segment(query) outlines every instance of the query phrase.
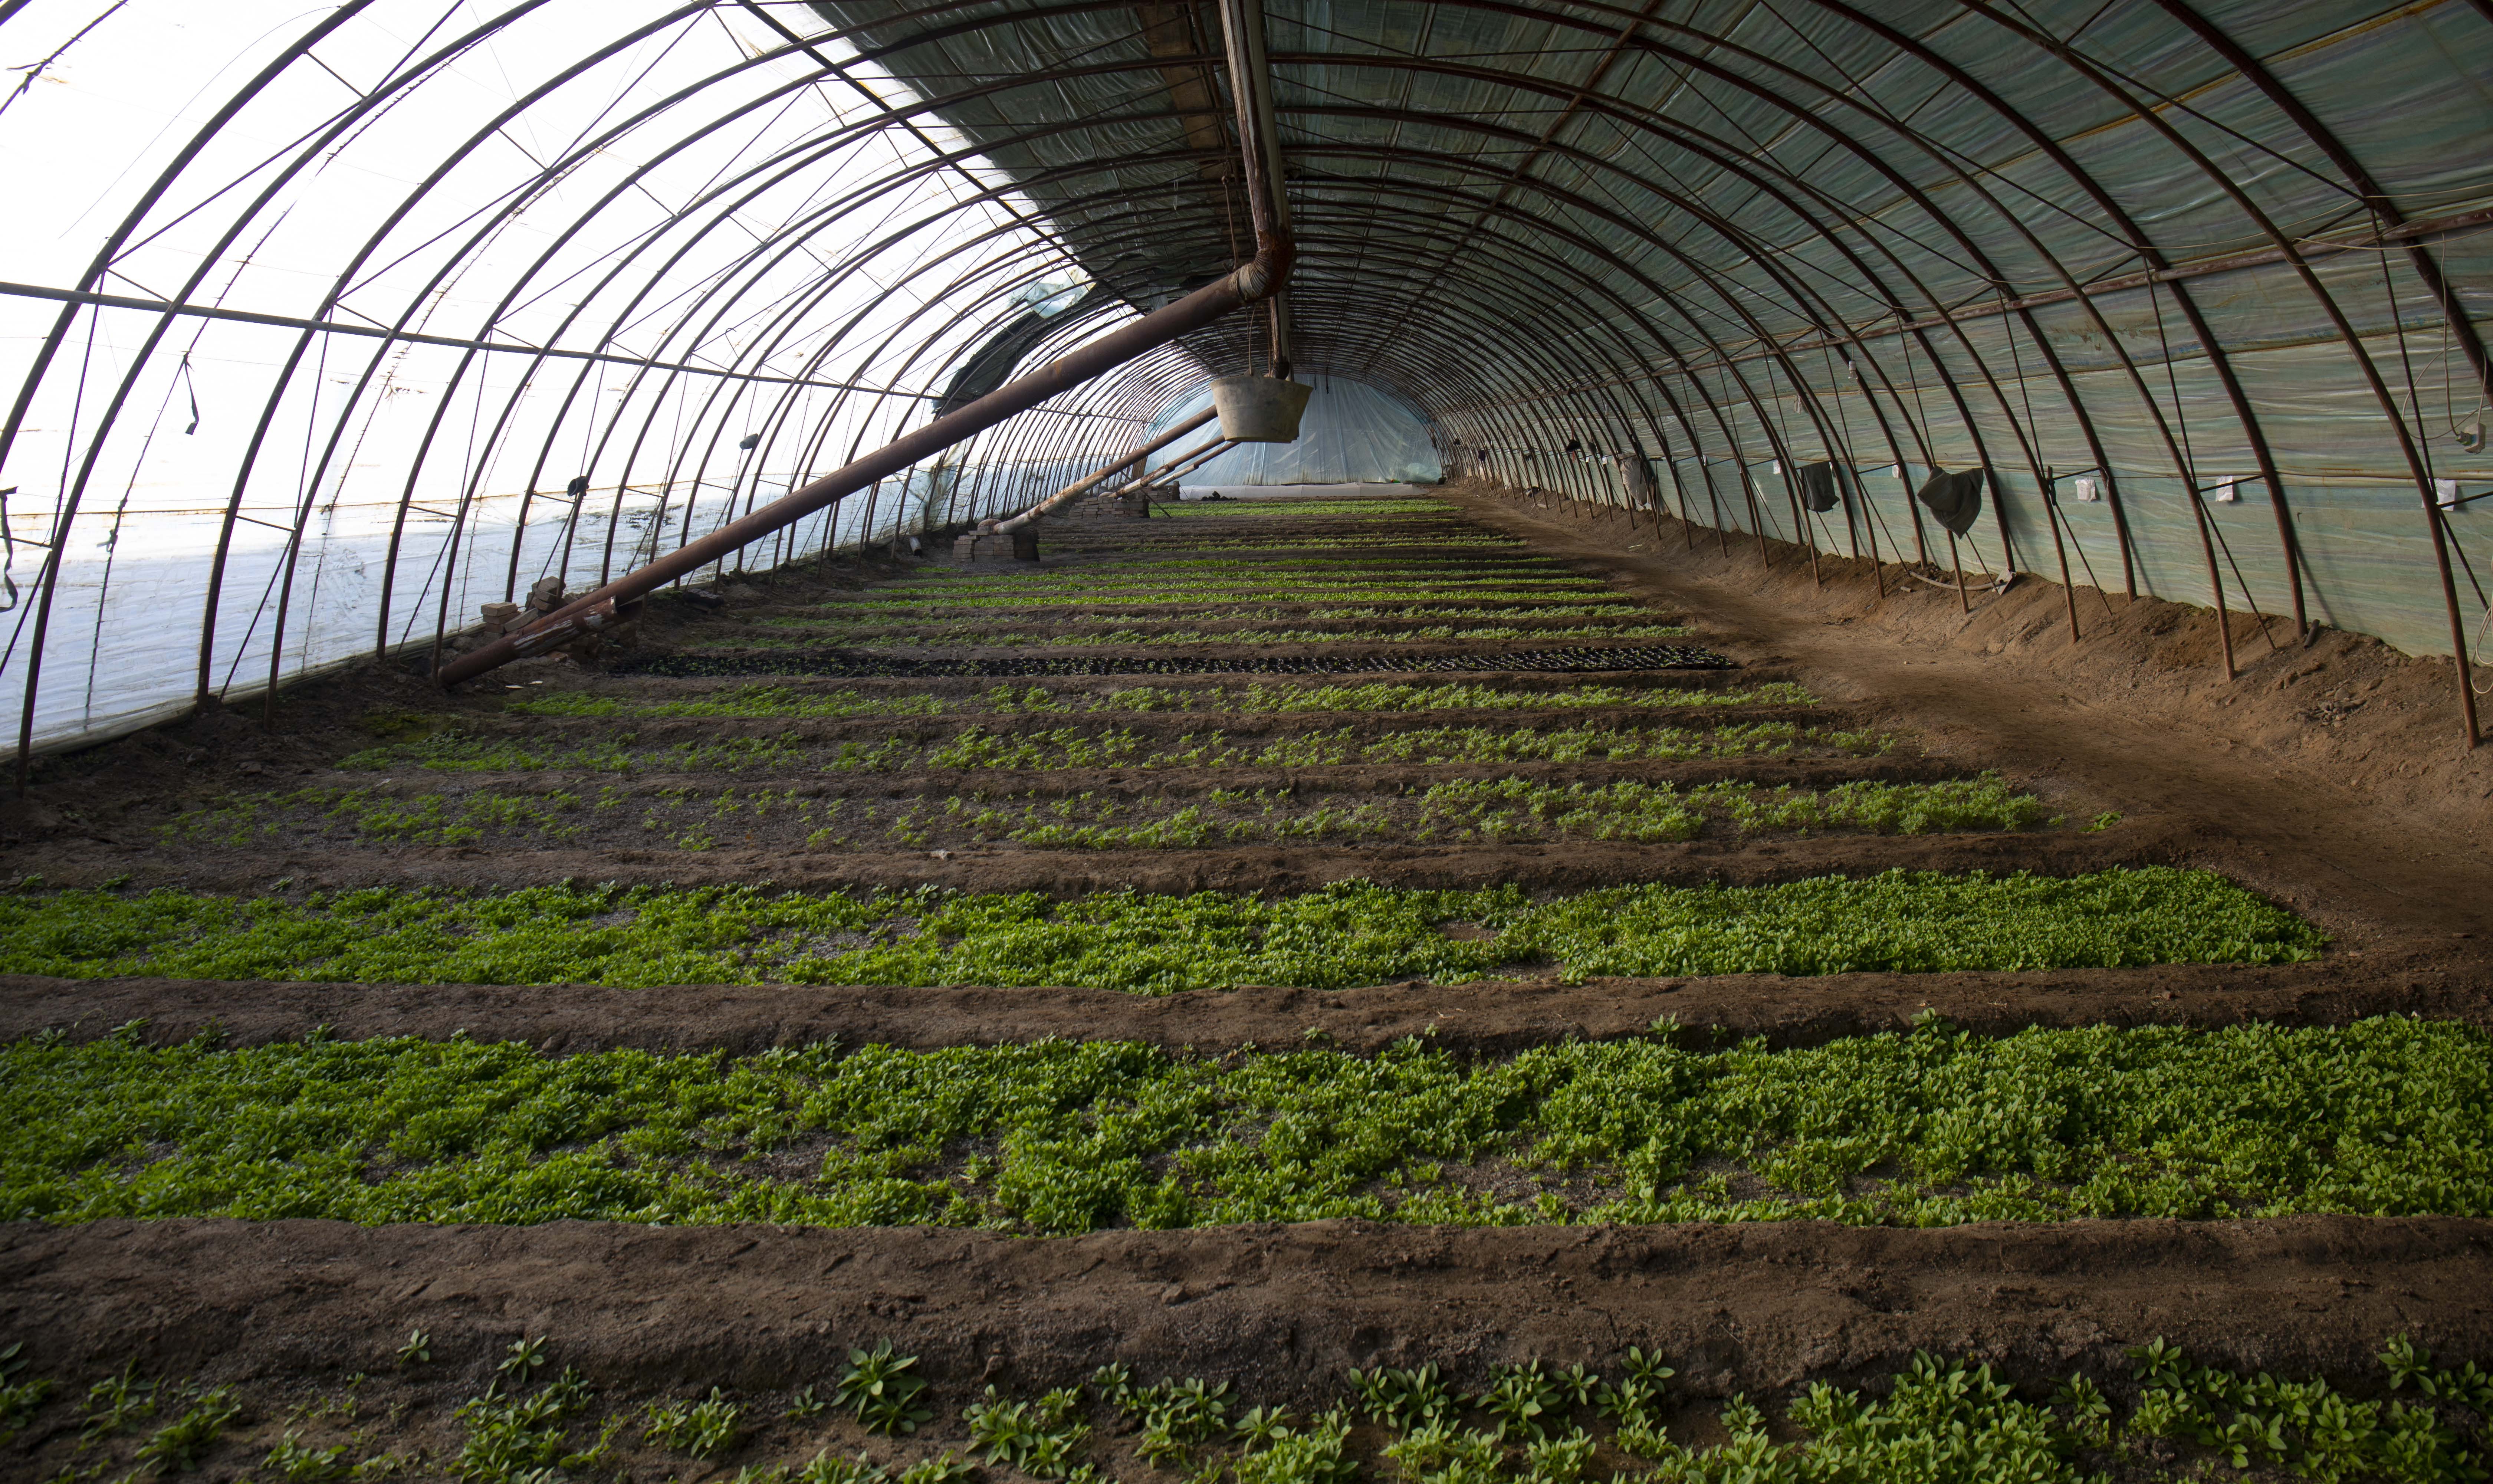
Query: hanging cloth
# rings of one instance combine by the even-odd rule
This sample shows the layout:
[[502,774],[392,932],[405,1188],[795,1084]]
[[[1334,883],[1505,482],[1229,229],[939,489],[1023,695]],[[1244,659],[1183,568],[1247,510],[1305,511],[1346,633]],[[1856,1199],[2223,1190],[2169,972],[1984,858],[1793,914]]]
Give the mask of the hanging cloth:
[[1833,464],[1827,462],[1818,462],[1800,467],[1798,470],[1800,500],[1808,511],[1821,513],[1835,510],[1839,504],[1838,484]]
[[1916,498],[1951,533],[1961,536],[1968,531],[1979,514],[1987,474],[1987,469],[1978,468],[1954,473],[1935,472],[1917,493]]

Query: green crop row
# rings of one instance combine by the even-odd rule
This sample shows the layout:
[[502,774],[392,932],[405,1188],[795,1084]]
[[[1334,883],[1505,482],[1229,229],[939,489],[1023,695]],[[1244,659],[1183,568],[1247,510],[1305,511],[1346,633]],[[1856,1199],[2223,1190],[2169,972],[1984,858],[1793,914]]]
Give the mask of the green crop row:
[[[845,614],[883,619],[950,614],[961,610],[1079,614],[1126,607],[1170,607],[1210,603],[1346,602],[1436,603],[1436,607],[1329,609],[1300,615],[1311,619],[1461,617],[1502,617],[1514,611],[1562,611],[1580,616],[1633,616],[1651,612],[1642,605],[1621,601],[1615,591],[1562,591],[1546,593],[1493,590],[1477,592],[1436,592],[1406,587],[1361,585],[1335,590],[1291,586],[1247,586],[1122,592],[1105,589],[950,597],[937,594],[900,599],[850,599],[814,605],[834,615],[830,620],[772,619],[771,622],[852,621]],[[1277,617],[1267,610],[1252,617]]]
[[1455,507],[1435,499],[1382,499],[1305,500],[1291,501],[1258,499],[1227,499],[1218,501],[1191,500],[1167,504],[1154,502],[1152,519],[1167,515],[1201,516],[1222,515],[1291,516],[1349,514],[1387,516],[1431,515],[1452,517]]
[[777,772],[841,766],[841,754],[834,748],[826,762],[793,738],[731,738],[712,742],[677,742],[662,747],[639,747],[634,733],[624,732],[588,742],[563,746],[516,738],[484,738],[445,729],[413,740],[362,750],[340,759],[334,766],[341,771],[390,771],[402,768],[455,772],[527,772],[551,770],[625,772],[772,770]]
[[1052,691],[1042,687],[996,686],[975,699],[948,700],[927,694],[874,698],[853,690],[817,692],[782,685],[743,685],[675,700],[646,700],[570,690],[504,704],[504,713],[521,715],[649,718],[694,716],[819,719],[969,712],[1070,714],[1099,712],[1242,713],[1368,712],[1457,710],[1553,711],[1619,707],[1806,706],[1817,699],[1791,682],[1770,682],[1739,690],[1586,684],[1547,691],[1516,691],[1474,683],[1418,684],[1371,681],[1364,684],[1277,685],[1257,683],[1239,691],[1139,685],[1116,691]]
[[598,695],[587,691],[558,691],[544,697],[507,702],[502,709],[507,714],[578,717],[764,717],[796,719],[841,719],[873,716],[931,715],[965,708],[965,704],[924,694],[871,696],[854,690],[807,691],[785,685],[743,685],[670,701]]
[[[2106,1365],[2023,1398],[1987,1364],[1917,1354],[1864,1395],[1819,1379],[1795,1390],[1779,1425],[1743,1394],[1706,1408],[1680,1391],[1667,1354],[1631,1345],[1602,1365],[1539,1359],[1482,1367],[1465,1360],[1347,1372],[1318,1411],[1246,1403],[1226,1381],[1170,1378],[1143,1385],[1124,1364],[1101,1365],[1085,1380],[1029,1396],[990,1384],[959,1409],[971,1458],[898,1439],[943,1416],[968,1388],[957,1377],[927,1378],[887,1340],[765,1392],[716,1385],[647,1395],[626,1387],[600,1393],[573,1366],[551,1367],[572,1352],[559,1332],[512,1341],[488,1386],[444,1416],[424,1403],[378,1406],[360,1371],[330,1395],[249,1380],[211,1388],[127,1365],[80,1386],[75,1374],[35,1374],[0,1388],[0,1429],[32,1423],[28,1476],[74,1481],[184,1469],[293,1484],[447,1476],[472,1484],[540,1484],[555,1478],[707,1477],[728,1484],[960,1484],[978,1463],[1036,1480],[1092,1484],[1116,1467],[1204,1484],[1347,1484],[1366,1475],[1386,1484],[2080,1484],[2238,1478],[2481,1484],[2493,1382],[2474,1361],[2446,1366],[2405,1333],[2389,1336],[2365,1397],[2330,1383],[2202,1365],[2159,1335]],[[422,1329],[328,1337],[414,1379],[436,1364]],[[843,1457],[823,1441],[837,1413],[840,1427],[879,1439],[877,1449]]]
[[[1741,833],[1847,828],[1883,833],[2022,829],[2046,821],[2048,809],[1989,776],[1937,783],[1850,782],[1817,792],[1730,781],[1684,787],[1669,783],[1549,784],[1521,779],[1446,781],[1411,791],[1393,803],[1326,801],[1296,808],[1290,790],[1212,790],[1201,804],[1150,807],[1085,795],[1014,809],[1010,798],[980,807],[954,798],[931,818],[924,804],[889,824],[883,837],[915,845],[965,832],[971,844],[1003,839],[1033,846],[1092,850],[1192,848],[1295,839],[1358,841],[1467,842],[1566,838],[1660,842],[1692,840],[1715,823]],[[853,844],[826,816],[820,844]]]
[[351,754],[334,765],[342,771],[537,772],[675,772],[703,771],[895,772],[913,769],[1295,768],[1367,763],[1441,765],[1517,761],[1653,760],[1785,754],[1806,748],[1865,755],[1885,751],[1890,740],[1870,733],[1833,730],[1779,721],[1706,728],[1578,728],[1540,732],[1433,726],[1361,739],[1352,728],[1268,738],[1211,730],[1164,742],[1122,727],[1092,734],[1062,727],[1039,733],[991,733],[974,725],[946,741],[922,746],[903,740],[813,746],[793,736],[639,747],[629,731],[579,745],[555,745],[539,740],[478,737],[448,730]]
[[1620,886],[1535,901],[1512,886],[1472,892],[1402,890],[1355,881],[1277,899],[1208,892],[1180,896],[1117,893],[1055,901],[1036,893],[781,893],[754,888],[671,889],[562,885],[486,895],[375,888],[290,899],[75,891],[0,896],[0,972],[88,978],[119,976],[370,983],[653,985],[777,983],[1066,985],[1157,994],[1255,984],[1331,989],[1420,977],[1455,984],[1536,964],[1567,977],[2040,970],[2194,962],[2295,962],[2313,957],[2327,940],[2306,923],[2209,873],[2154,866],[2064,878],[1908,873],[1817,878],[1765,888]]
[[[1164,617],[1170,621],[1255,621],[1293,618],[1311,621],[1434,619],[1501,619],[1552,613],[1569,619],[1651,617],[1651,611],[1639,604],[1607,601],[1603,595],[1588,594],[1556,599],[1518,598],[1511,602],[1455,606],[1328,608],[1294,613],[1273,608],[1209,608]],[[819,629],[886,621],[901,618],[927,619],[931,610],[948,610],[959,605],[910,602],[842,603],[843,612],[871,611],[868,619],[784,616],[762,620],[766,624]],[[1043,621],[1079,621],[1096,616],[1120,621],[1150,621],[1157,616],[1093,615],[1090,610],[1123,605],[1180,606],[1158,596],[1045,601],[1015,607],[1013,611],[1035,617],[1063,615]],[[1257,601],[1305,600],[1310,593],[1286,590],[1264,590],[1250,594]]]
[[[1223,551],[1284,551],[1300,553],[1403,550],[1432,556],[1451,550],[1487,550],[1516,554],[1527,549],[1523,539],[1492,534],[1464,535],[1430,531],[1397,532],[1390,530],[1372,533],[1350,532],[1336,534],[1311,532],[1288,536],[1256,531],[1254,535],[1225,536],[1186,532],[1182,547],[1172,540],[1171,548],[1201,552]],[[1129,531],[1121,530],[1112,534],[1096,530],[1054,532],[1059,543],[1105,534],[1120,548],[1119,555],[1132,555],[1135,536],[1148,540],[1156,533],[1140,525]]]
[[785,637],[722,636],[712,647],[722,649],[812,647],[829,640],[863,646],[925,648],[951,646],[979,648],[1332,644],[1396,644],[1457,641],[1550,640],[1599,638],[1679,638],[1690,634],[1685,626],[1663,624],[1550,626],[1496,625],[1464,628],[1443,625],[1408,630],[1206,630],[1102,626],[1084,633],[1033,634],[995,626],[993,621],[924,627],[844,625],[836,633]]
[[1325,577],[1286,573],[1240,575],[1234,567],[1219,577],[1186,574],[1166,578],[1132,568],[1090,569],[1061,574],[922,580],[897,589],[909,595],[898,599],[884,596],[895,588],[869,589],[871,595],[829,599],[818,606],[832,608],[901,602],[938,604],[1045,600],[1049,595],[1089,592],[1160,594],[1130,599],[1139,602],[1200,601],[1304,596],[1329,600],[1544,601],[1615,600],[1619,593],[1607,583],[1554,569],[1546,576],[1512,574],[1463,578],[1409,572]]
[[1792,682],[1769,682],[1738,690],[1589,683],[1544,691],[1510,690],[1475,683],[1420,684],[1379,681],[1356,684],[1281,685],[1255,683],[1234,693],[1224,686],[1202,690],[1144,685],[1107,693],[1067,692],[1060,695],[1040,687],[997,686],[985,694],[978,707],[997,713],[1065,713],[1100,711],[1267,713],[1413,712],[1449,710],[1547,711],[1619,707],[1804,706],[1818,704],[1815,696]]
[[[2050,819],[2039,801],[1988,776],[1938,782],[1852,781],[1818,790],[1729,780],[1684,787],[1670,782],[1548,783],[1517,778],[1408,785],[1398,795],[1353,803],[1318,793],[1310,806],[1288,789],[1212,789],[1198,804],[1084,793],[1073,798],[987,794],[915,797],[886,803],[827,795],[818,787],[728,788],[711,797],[685,785],[524,793],[485,789],[449,793],[317,786],[283,792],[229,796],[159,827],[162,839],[244,845],[285,837],[463,847],[490,840],[519,845],[616,840],[637,810],[640,832],[698,852],[738,838],[824,849],[981,845],[1001,840],[1046,848],[1099,850],[1191,848],[1294,839],[1456,842],[1529,839],[1687,841],[1713,828],[1740,833],[1838,829],[1888,833],[2026,829]],[[832,770],[877,771],[897,761],[904,743],[850,743],[832,757]]]
[[[977,1227],[1039,1234],[1338,1219],[1469,1225],[1818,1219],[1855,1225],[2340,1214],[2493,1216],[2493,1035],[2478,1027],[2390,1016],[2338,1028],[2077,1028],[1984,1038],[1937,1025],[1797,1048],[1692,1049],[1665,1038],[1539,1046],[1507,1060],[1470,1061],[1409,1040],[1371,1057],[1320,1049],[1198,1057],[1133,1043],[1045,1042],[925,1050],[821,1045],[743,1057],[620,1050],[545,1058],[525,1043],[317,1040],[223,1050],[211,1036],[166,1047],[121,1036],[76,1045],[27,1039],[0,1051],[0,1218],[63,1222],[165,1217],[526,1224],[559,1219]],[[811,1173],[787,1172],[774,1156],[803,1146]]]
[[1446,765],[1491,762],[1674,759],[1787,753],[1800,746],[1865,754],[1886,750],[1888,740],[1869,734],[1770,722],[1714,728],[1579,728],[1543,732],[1444,727],[1417,728],[1363,739],[1352,729],[1267,738],[1233,738],[1223,731],[1186,735],[1167,744],[1122,728],[1090,736],[1066,728],[1032,734],[993,734],[974,727],[912,759],[916,766],[932,768],[1051,769],[1108,767],[1165,768],[1294,768],[1362,764]]

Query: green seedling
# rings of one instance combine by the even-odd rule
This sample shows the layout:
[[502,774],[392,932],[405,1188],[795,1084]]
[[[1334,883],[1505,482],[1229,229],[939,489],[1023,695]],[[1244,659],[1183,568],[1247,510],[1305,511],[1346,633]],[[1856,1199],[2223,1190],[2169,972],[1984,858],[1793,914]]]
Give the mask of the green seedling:
[[497,1363],[496,1371],[516,1383],[524,1384],[533,1377],[534,1372],[545,1365],[544,1340],[525,1338],[510,1343],[503,1359]]
[[134,1360],[127,1362],[121,1375],[94,1382],[88,1390],[83,1434],[92,1439],[120,1434],[136,1420],[154,1415],[158,1406],[158,1384],[137,1378]]
[[345,1460],[347,1446],[343,1443],[322,1449],[303,1443],[299,1432],[285,1433],[263,1459],[261,1470],[292,1484],[327,1484],[349,1477],[355,1470]]
[[587,1406],[591,1393],[577,1376],[567,1371],[562,1378],[523,1397],[483,1396],[465,1403],[456,1414],[466,1435],[450,1469],[455,1476],[471,1484],[496,1484],[547,1477],[570,1456],[568,1421]]
[[781,1413],[783,1420],[799,1420],[818,1416],[828,1408],[829,1403],[819,1395],[816,1386],[808,1385],[792,1394],[789,1405]]
[[867,1431],[887,1436],[913,1432],[935,1414],[919,1403],[928,1383],[911,1373],[918,1357],[895,1355],[890,1340],[885,1339],[872,1350],[853,1349],[837,1393],[837,1405],[851,1408]]
[[[396,1358],[401,1366],[430,1363],[432,1359],[429,1335],[421,1327],[411,1329],[407,1341],[397,1348]],[[327,1038],[307,1038],[307,1044],[319,1044]]]
[[741,1435],[742,1408],[727,1401],[721,1389],[713,1387],[706,1398],[696,1402],[652,1403],[647,1406],[644,1439],[648,1444],[676,1450],[696,1459],[711,1459],[733,1447]]
[[1089,1436],[1089,1424],[1074,1416],[1082,1396],[1078,1388],[1058,1389],[1031,1402],[1008,1401],[989,1384],[980,1402],[973,1404],[964,1413],[973,1445],[986,1449],[988,1465],[1006,1465],[1040,1479],[1063,1479],[1075,1469],[1074,1455]]
[[136,1461],[150,1472],[193,1471],[206,1452],[221,1439],[226,1425],[241,1413],[241,1405],[227,1388],[218,1388],[198,1395],[177,1418],[152,1435],[137,1450]]
[[36,1412],[53,1388],[49,1378],[19,1379],[28,1363],[22,1353],[23,1342],[14,1342],[0,1350],[0,1446],[13,1440],[19,1427]]
[[1471,1405],[1498,1420],[1498,1437],[1520,1436],[1536,1439],[1543,1438],[1549,1423],[1564,1419],[1567,1397],[1559,1379],[1545,1373],[1537,1360],[1521,1366],[1503,1366],[1494,1371],[1492,1384],[1482,1394],[1470,1399]]
[[1400,1434],[1451,1421],[1459,1411],[1460,1401],[1432,1362],[1414,1369],[1402,1370],[1381,1368],[1371,1371],[1350,1371],[1347,1378],[1369,1420]]

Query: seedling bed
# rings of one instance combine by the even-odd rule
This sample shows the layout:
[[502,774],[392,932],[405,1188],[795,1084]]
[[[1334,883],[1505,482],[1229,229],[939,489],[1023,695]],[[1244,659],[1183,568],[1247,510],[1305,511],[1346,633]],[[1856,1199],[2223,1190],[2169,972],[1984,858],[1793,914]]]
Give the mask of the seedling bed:
[[1630,648],[1591,646],[1493,653],[1304,655],[1248,654],[1216,658],[1177,655],[1006,657],[930,660],[865,654],[838,649],[769,653],[671,654],[630,659],[615,667],[615,674],[680,677],[760,675],[806,675],[845,678],[1037,678],[1041,677],[1282,674],[1498,673],[1577,674],[1733,669],[1736,663],[1722,654],[1689,646],[1651,645]]
[[[2034,1476],[2078,1464],[2125,1478],[2319,1457],[2257,1369],[2338,1386],[2294,1394],[2405,1443],[2424,1478],[2478,1438],[2470,1376],[2389,1342],[2493,1357],[2481,993],[2447,951],[2385,936],[2278,861],[2062,782],[1994,779],[1962,733],[1936,759],[1876,700],[1827,708],[1693,605],[1427,505],[1331,500],[1057,529],[1032,569],[847,562],[719,585],[722,606],[656,601],[611,673],[531,660],[445,697],[372,682],[316,736],[260,742],[230,715],[193,724],[218,744],[83,772],[0,909],[0,982],[11,1153],[0,1185],[54,1222],[0,1227],[0,1345],[32,1340],[0,1403],[67,1463],[99,1379],[166,1409],[95,1438],[77,1468],[192,1463],[262,1483],[335,1473],[354,1433],[315,1377],[369,1372],[368,1439],[426,1451],[405,1477],[640,1474],[785,1484],[943,1484],[971,1447],[992,1484],[1346,1484],[1351,1468],[1397,1484],[1904,1476],[1857,1439],[2044,1439]],[[808,1410],[886,1336],[931,1383],[921,1436],[898,1442]],[[1342,1372],[1434,1363],[1459,1381],[1453,1430],[1416,1444],[1367,1412]],[[1617,1391],[1631,1343],[1678,1371],[1657,1412],[1669,1439],[1620,1442],[1618,1412],[1538,1397],[1580,1363]],[[1163,1376],[1230,1384],[1221,1432],[1159,1445],[1122,1397]],[[1551,631],[1659,628],[1688,613],[1686,642],[1560,645]],[[1137,642],[1132,652],[978,653],[998,639]],[[1049,1443],[1048,1388],[1077,1385],[1088,1437]],[[1904,1398],[1874,1416],[1807,1398],[1817,1378]],[[2161,1334],[2250,1378],[2212,1374],[2147,1346]],[[243,1409],[221,1422],[199,1411],[229,1381]],[[440,1358],[397,1359],[420,1327]]]
[[[494,1460],[578,1457],[580,1469],[765,1484],[936,1484],[968,1462],[992,1478],[1034,1476],[1009,1462],[1173,1484],[1218,1468],[1251,1484],[1278,1484],[1327,1463],[1390,1477],[1442,1452],[1567,1484],[1623,1469],[1667,1484],[1738,1476],[1907,1478],[1921,1458],[1976,1443],[2038,1482],[2237,1475],[2229,1452],[2197,1439],[2248,1417],[2291,1458],[2340,1459],[2369,1478],[2395,1440],[2415,1481],[2458,1481],[2483,1445],[2476,1393],[2490,1337],[2468,1264],[2480,1223],[2305,1218],[2208,1232],[2167,1223],[1908,1232],[1821,1227],[1430,1231],[1330,1222],[1287,1231],[1117,1232],[1041,1243],[990,1234],[636,1227],[572,1223],[511,1231],[301,1224],[280,1261],[253,1226],[187,1221],[13,1230],[5,1258],[48,1280],[0,1297],[0,1319],[30,1335],[18,1371],[34,1399],[14,1454],[29,1476],[130,1465],[166,1427],[220,1392],[192,1459],[212,1476],[285,1477],[263,1465],[282,1446],[435,1479]],[[913,1431],[840,1397],[868,1366],[922,1385],[889,1386]],[[1520,1282],[1556,1298],[1511,1324],[1503,1298]],[[2381,1287],[2335,1282],[2341,1259],[2382,1276]],[[2241,1332],[2242,1313],[2277,1314],[2257,1338]]]

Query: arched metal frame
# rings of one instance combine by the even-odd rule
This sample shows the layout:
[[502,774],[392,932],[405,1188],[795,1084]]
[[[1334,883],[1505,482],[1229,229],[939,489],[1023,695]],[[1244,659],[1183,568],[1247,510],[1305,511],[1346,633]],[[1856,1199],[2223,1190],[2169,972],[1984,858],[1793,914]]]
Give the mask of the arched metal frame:
[[[2311,315],[2374,410],[2381,468],[2413,483],[2473,746],[2466,585],[2478,582],[2442,489],[2454,466],[2380,347],[2428,333],[2493,401],[2476,283],[2446,261],[2454,235],[2493,227],[2493,166],[2426,195],[2366,159],[2371,113],[2297,88],[2294,61],[2334,34],[2180,0],[2138,0],[2118,17],[2134,45],[2110,51],[2102,6],[1627,5],[1573,0],[1373,0],[1316,13],[1272,3],[1269,68],[1300,261],[1285,316],[1238,315],[955,446],[931,464],[777,534],[743,564],[766,567],[828,548],[1019,507],[1121,455],[1207,376],[1269,359],[1374,383],[1426,418],[1464,466],[1631,513],[1667,511],[1727,538],[1891,561],[1931,559],[1912,470],[1977,464],[1996,472],[1976,559],[2009,571],[2050,560],[2075,639],[2093,561],[2057,496],[2070,457],[2102,486],[2124,592],[2173,560],[2139,518],[2184,511],[2205,601],[2287,616],[2299,633],[2328,594],[2297,524],[2297,470],[2253,374],[2259,336],[2210,315],[2201,280],[2244,273]],[[197,594],[194,700],[277,685],[310,662],[303,592],[331,513],[411,348],[457,351],[399,469],[367,651],[441,647],[480,587],[507,601],[533,570],[616,576],[922,422],[948,372],[1020,313],[1032,287],[1083,276],[1105,286],[1025,358],[1039,363],[1237,261],[1242,212],[1216,24],[1186,6],[697,0],[581,31],[572,55],[400,171],[415,183],[352,241],[311,305],[230,308],[213,286],[280,227],[322,167],[498,39],[586,6],[522,0],[451,30],[447,0],[347,0],[285,41],[135,189],[76,284],[0,286],[59,304],[0,425],[0,483],[52,501],[50,533],[0,669],[18,678],[20,767],[37,745],[52,617],[79,522],[108,470],[142,469],[154,437],[139,411],[203,326],[233,320],[294,332],[255,401]],[[446,231],[425,220],[435,193],[466,188],[517,125],[730,20],[742,49],[664,88],[620,86],[601,116]],[[425,41],[252,170],[203,183],[225,141],[364,22],[421,14]],[[2280,587],[2256,592],[2206,495],[2235,459],[2268,497]],[[678,167],[728,149],[705,182],[591,272],[568,256]],[[2178,177],[2231,213],[2223,251],[2158,239],[2141,203]],[[255,523],[283,531],[283,556],[248,612],[229,589],[237,539]],[[146,324],[108,384],[89,385],[97,323]],[[1793,471],[1821,458],[1842,469],[1840,514],[1804,511]],[[74,429],[56,468],[27,440],[30,418],[66,404]],[[2349,252],[2378,263],[2384,288],[2355,296],[2321,266]],[[625,150],[635,163],[587,198],[555,203],[565,183]],[[2482,9],[2447,0],[2401,22],[2478,27]],[[444,333],[436,306],[454,292],[478,304],[473,322]],[[378,304],[371,285],[418,260],[431,268]],[[2186,395],[2177,367],[2204,365],[2216,396]],[[821,121],[731,147],[804,107]],[[124,292],[141,257],[162,299]],[[164,241],[199,238],[176,279]],[[2151,354],[2119,318],[2158,326]],[[2273,168],[2244,179],[2227,149]]]

